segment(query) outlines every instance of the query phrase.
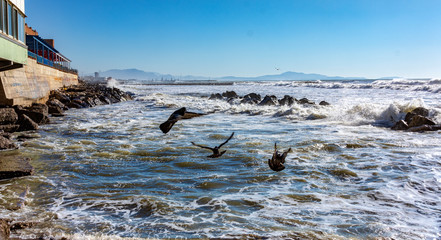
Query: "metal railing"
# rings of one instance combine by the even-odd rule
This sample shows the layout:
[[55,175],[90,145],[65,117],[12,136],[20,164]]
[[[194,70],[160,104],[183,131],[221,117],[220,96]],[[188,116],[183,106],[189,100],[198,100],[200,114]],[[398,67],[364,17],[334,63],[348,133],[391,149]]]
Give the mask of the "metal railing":
[[40,56],[33,52],[29,51],[28,52],[28,56],[36,60],[38,63],[49,66],[61,71],[74,74],[78,74],[78,70],[70,68],[54,62],[41,56]]

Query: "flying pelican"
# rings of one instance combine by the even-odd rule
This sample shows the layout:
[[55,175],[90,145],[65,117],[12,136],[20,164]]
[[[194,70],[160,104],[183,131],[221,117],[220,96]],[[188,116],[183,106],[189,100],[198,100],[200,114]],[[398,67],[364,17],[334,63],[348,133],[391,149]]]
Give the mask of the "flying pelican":
[[186,107],[182,107],[171,114],[167,121],[163,122],[159,127],[164,134],[168,133],[176,122],[182,119],[189,119],[191,118],[200,116],[205,114],[190,112],[186,111]]
[[281,171],[285,169],[284,162],[285,164],[285,159],[287,156],[288,152],[292,151],[291,150],[291,148],[281,154],[277,151],[277,147],[276,142],[274,146],[275,149],[271,159],[268,159],[268,163],[270,168],[274,171]]
[[229,138],[224,142],[218,146],[217,146],[213,148],[201,145],[195,144],[194,142],[190,142],[194,145],[203,148],[211,150],[213,153],[214,154],[210,155],[206,157],[212,158],[216,158],[221,156],[227,151],[225,150],[221,152],[219,151],[221,147],[225,144],[233,137],[234,133],[234,131]]

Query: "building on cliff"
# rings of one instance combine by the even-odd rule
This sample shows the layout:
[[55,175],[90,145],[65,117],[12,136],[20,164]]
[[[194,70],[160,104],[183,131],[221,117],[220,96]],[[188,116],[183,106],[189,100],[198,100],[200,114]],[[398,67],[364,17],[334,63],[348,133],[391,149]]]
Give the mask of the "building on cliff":
[[54,39],[44,39],[40,37],[37,31],[29,27],[25,23],[25,0],[0,0],[0,105],[30,105],[33,103],[42,103],[47,101],[50,91],[65,86],[78,84],[78,75],[77,71],[71,68],[69,59],[54,48]]

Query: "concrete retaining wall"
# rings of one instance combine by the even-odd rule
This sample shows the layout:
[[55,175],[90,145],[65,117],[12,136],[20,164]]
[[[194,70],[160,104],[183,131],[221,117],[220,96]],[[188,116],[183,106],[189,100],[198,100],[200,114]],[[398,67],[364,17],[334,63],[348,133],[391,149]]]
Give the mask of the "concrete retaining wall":
[[22,68],[1,72],[0,73],[0,105],[22,105],[26,106],[35,103],[45,103],[48,99],[51,90],[58,89],[65,86],[75,85],[78,84],[78,77],[76,74],[66,73],[57,69],[40,64],[38,64],[33,58],[27,58],[27,64]]

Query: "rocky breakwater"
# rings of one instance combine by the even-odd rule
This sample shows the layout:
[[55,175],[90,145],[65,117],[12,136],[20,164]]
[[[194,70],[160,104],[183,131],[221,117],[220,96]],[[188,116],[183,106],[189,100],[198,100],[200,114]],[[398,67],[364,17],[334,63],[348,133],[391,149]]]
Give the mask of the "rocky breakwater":
[[[309,99],[305,98],[297,99],[294,97],[286,95],[282,98],[278,99],[275,95],[265,95],[263,98],[260,94],[252,93],[247,94],[241,97],[236,92],[232,91],[227,91],[223,93],[214,93],[210,95],[209,99],[214,100],[224,100],[231,104],[248,104],[260,106],[291,106],[297,104],[313,106],[315,105],[326,106],[331,105],[325,101],[321,101],[317,104],[313,101]],[[320,119],[326,117],[316,114],[310,114],[305,120],[313,120]],[[288,113],[282,113],[278,115],[284,115]],[[291,109],[287,112],[292,111]]]
[[63,116],[65,111],[71,108],[87,108],[102,105],[115,103],[123,101],[132,100],[133,94],[128,93],[116,88],[111,88],[96,84],[91,84],[81,81],[78,85],[51,91],[49,99],[45,104],[35,104],[26,107],[20,106],[0,106],[0,179],[24,176],[32,174],[32,168],[29,163],[30,158],[11,157],[4,153],[4,151],[18,148],[17,141],[22,141],[35,136],[34,132],[39,129],[39,125],[50,123],[50,116],[55,117]]
[[391,129],[394,130],[403,130],[413,132],[436,131],[441,130],[441,124],[437,124],[435,121],[430,118],[430,111],[427,109],[422,107],[418,107],[409,112],[403,114],[405,117],[394,124]]

